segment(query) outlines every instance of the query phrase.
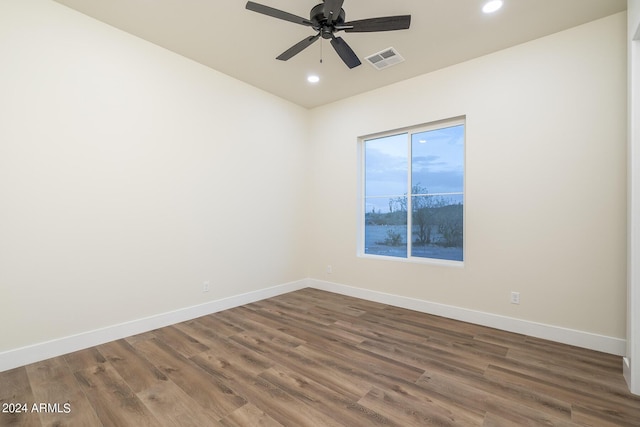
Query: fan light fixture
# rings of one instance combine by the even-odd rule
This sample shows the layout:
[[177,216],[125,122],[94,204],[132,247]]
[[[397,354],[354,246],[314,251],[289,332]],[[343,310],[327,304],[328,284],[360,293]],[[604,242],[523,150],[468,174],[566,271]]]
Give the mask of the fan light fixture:
[[503,5],[503,1],[501,0],[492,0],[484,4],[482,10],[483,12],[489,14],[489,13],[493,13],[500,9]]
[[320,81],[320,77],[317,75],[310,75],[307,77],[307,81],[310,83],[318,83]]

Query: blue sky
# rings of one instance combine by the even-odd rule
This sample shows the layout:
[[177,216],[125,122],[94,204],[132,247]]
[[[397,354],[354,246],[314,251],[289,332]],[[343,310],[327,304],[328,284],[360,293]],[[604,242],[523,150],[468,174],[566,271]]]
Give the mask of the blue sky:
[[[429,194],[440,193],[458,193],[463,191],[464,152],[464,125],[459,125],[411,134],[412,184],[426,188]],[[367,141],[365,143],[365,170],[367,206],[365,211],[369,212],[375,206],[376,211],[388,212],[390,198],[401,196],[407,192],[409,147],[407,133]],[[388,196],[387,198],[371,199],[376,196]]]

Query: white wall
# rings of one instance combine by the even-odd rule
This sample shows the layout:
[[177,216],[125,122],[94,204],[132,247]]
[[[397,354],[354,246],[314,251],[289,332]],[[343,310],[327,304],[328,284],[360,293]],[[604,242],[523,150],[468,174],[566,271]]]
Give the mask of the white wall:
[[[522,45],[313,110],[311,128],[313,151],[312,248],[310,272],[312,278],[370,291],[389,294],[615,338],[624,346],[626,309],[626,14],[622,13]],[[466,259],[463,268],[357,258],[357,140],[359,136],[461,115],[467,116],[466,167]],[[509,304],[509,291],[521,292],[521,305]],[[327,274],[326,265],[332,265],[333,274]],[[332,137],[327,137],[326,128],[332,129]]]
[[[0,8],[0,296],[0,352],[155,315],[304,278],[305,172],[307,155],[308,111],[98,22],[49,0],[2,0]],[[211,292],[202,293],[203,280],[211,280]]]
[[623,367],[626,380],[632,392],[640,395],[640,246],[640,80],[640,0],[628,0],[628,32],[627,36],[628,46],[629,105],[628,124],[629,135],[628,140],[628,165],[629,169],[628,180],[628,230],[629,234],[628,243],[628,298],[627,331],[627,349]]

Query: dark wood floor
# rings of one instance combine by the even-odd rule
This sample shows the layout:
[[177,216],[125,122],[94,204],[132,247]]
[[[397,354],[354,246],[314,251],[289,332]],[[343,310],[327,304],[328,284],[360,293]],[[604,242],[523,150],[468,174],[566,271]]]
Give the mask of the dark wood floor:
[[[629,394],[621,372],[621,358],[613,356],[312,289],[298,291],[114,342],[0,373],[0,404],[27,403],[27,413],[0,413],[0,426],[261,426],[421,426],[425,425],[494,426],[546,425],[640,426],[640,398]],[[50,403],[49,412],[32,412],[33,404]]]

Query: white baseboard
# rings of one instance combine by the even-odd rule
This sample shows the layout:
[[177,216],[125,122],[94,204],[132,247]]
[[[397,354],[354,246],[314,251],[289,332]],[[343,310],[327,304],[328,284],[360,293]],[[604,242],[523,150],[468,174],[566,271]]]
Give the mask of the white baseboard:
[[621,356],[626,353],[626,340],[612,337],[519,319],[442,304],[390,294],[313,279],[309,279],[309,287],[408,309],[503,330],[571,345]]
[[408,309],[540,338],[622,356],[626,350],[626,340],[493,314],[406,297],[312,279],[303,279],[297,281],[210,302],[78,334],[7,351],[0,353],[0,372],[87,348],[199,317],[309,287]]
[[631,378],[631,369],[630,362],[628,357],[623,357],[623,375],[628,386],[631,388],[632,383]]
[[102,344],[134,335],[221,311],[308,287],[308,280],[304,279],[298,281],[229,297],[165,313],[160,314],[70,336],[7,351],[0,353],[0,372]]

